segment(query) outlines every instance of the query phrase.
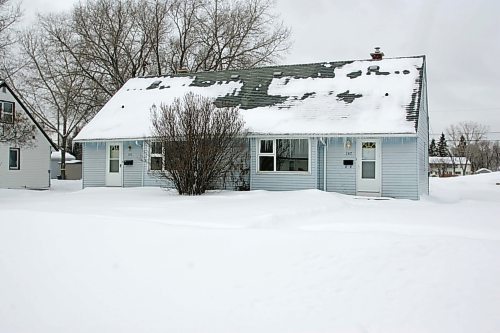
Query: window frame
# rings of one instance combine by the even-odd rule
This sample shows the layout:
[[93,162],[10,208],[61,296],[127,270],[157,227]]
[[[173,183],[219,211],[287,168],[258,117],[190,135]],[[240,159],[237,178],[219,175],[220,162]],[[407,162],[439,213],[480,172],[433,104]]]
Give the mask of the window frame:
[[[4,100],[0,100],[0,123],[13,124],[15,119],[15,103],[13,102]],[[12,106],[12,111],[10,115],[11,115],[12,119],[11,121],[5,121],[4,118],[4,113],[5,115],[4,108],[4,104],[11,104]]]
[[[256,173],[261,174],[283,174],[287,175],[296,174],[302,175],[311,174],[311,138],[285,137],[276,137],[274,138],[267,138],[257,139],[256,148]],[[277,158],[276,154],[277,144],[277,140],[307,140],[308,144],[308,171],[277,171]],[[273,157],[274,171],[260,171],[260,156],[269,156]],[[262,141],[273,141],[273,153],[261,153],[260,150]]]
[[[9,170],[20,170],[20,148],[9,148]],[[11,166],[11,157],[10,159],[11,152],[15,152],[14,151],[16,152],[16,157],[17,155],[16,162],[16,166]]]
[[[160,172],[165,170],[165,146],[163,142],[161,141],[151,141],[149,145],[149,161],[148,165],[149,167],[149,171],[154,172]],[[151,164],[152,158],[161,158],[161,168],[159,169],[153,169],[151,168],[152,164],[152,162]],[[161,146],[161,153],[153,153],[153,148],[156,144],[160,144]]]

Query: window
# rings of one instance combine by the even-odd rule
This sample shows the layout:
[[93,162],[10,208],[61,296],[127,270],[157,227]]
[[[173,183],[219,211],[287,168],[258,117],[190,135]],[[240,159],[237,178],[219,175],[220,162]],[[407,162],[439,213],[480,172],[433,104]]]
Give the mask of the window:
[[258,170],[264,172],[272,171],[287,172],[307,172],[309,169],[309,139],[275,139],[273,140],[259,140],[258,163]]
[[14,103],[5,101],[0,101],[0,122],[9,123],[13,123],[14,121]]
[[10,148],[9,151],[9,170],[19,170],[20,168],[20,149],[18,148]]
[[162,142],[154,141],[155,142],[151,142],[150,146],[151,150],[150,157],[150,170],[162,170],[163,168],[163,146]]

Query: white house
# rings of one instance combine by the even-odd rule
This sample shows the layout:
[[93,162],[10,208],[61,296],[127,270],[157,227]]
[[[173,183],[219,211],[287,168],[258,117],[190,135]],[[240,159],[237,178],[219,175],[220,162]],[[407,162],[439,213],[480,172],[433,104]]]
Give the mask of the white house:
[[[0,188],[22,188],[41,189],[50,187],[50,158],[52,150],[57,150],[56,146],[19,99],[6,83],[6,82],[0,79]],[[5,140],[1,140],[3,132],[9,130],[8,126],[14,126],[20,115],[23,115],[32,122],[33,130],[33,144],[29,146],[20,146],[16,144]]]
[[456,176],[471,175],[471,168],[470,161],[465,157],[451,157],[449,156],[445,157],[433,156],[429,158],[430,175],[434,177],[447,177]]

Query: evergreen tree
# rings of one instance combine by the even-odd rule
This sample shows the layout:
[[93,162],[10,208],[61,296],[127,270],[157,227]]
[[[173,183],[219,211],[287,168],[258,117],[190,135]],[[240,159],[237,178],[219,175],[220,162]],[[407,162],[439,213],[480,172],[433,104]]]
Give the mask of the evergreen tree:
[[436,139],[432,139],[429,148],[429,156],[438,156],[438,152],[435,140]]
[[442,133],[439,140],[437,147],[438,154],[440,157],[444,157],[449,156],[448,146],[446,140],[444,133]]

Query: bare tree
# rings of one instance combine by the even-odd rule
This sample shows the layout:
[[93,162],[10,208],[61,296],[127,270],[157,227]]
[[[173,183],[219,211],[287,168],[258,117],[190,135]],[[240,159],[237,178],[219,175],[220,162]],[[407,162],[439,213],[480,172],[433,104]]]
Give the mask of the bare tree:
[[32,147],[35,143],[35,126],[31,120],[25,115],[19,112],[16,112],[15,117],[12,121],[12,123],[0,121],[0,143],[7,143],[12,144],[18,147]]
[[[57,134],[58,138],[58,145],[61,151],[61,178],[65,179],[66,152],[70,149],[70,138],[76,134],[76,130],[90,119],[101,105],[95,83],[80,74],[79,67],[72,55],[65,49],[63,45],[48,32],[46,28],[59,22],[64,22],[64,18],[59,16],[39,17],[39,24],[23,34],[21,41],[23,56],[20,61],[25,64],[23,68],[10,78],[24,103],[35,117],[39,120],[46,129]],[[65,30],[66,38],[72,31],[60,29],[60,34]]]
[[158,169],[158,174],[173,183],[180,195],[201,195],[212,186],[230,175],[234,168],[236,161],[241,161],[246,150],[244,135],[244,123],[239,114],[238,108],[216,108],[211,99],[189,93],[181,99],[177,99],[170,105],[162,105],[159,109],[153,106],[152,115],[152,126],[153,134],[150,144],[152,152],[163,155],[163,162],[151,162],[157,165],[152,169]]
[[269,0],[187,0],[174,2],[171,12],[171,17],[175,27],[175,33],[171,38],[171,65],[174,72],[181,68],[185,68],[191,71],[204,71],[240,68],[249,68],[272,63],[278,59],[289,47],[290,30],[284,26],[277,15],[273,13],[273,1]]
[[1,56],[5,56],[5,52],[7,48],[15,43],[16,41],[15,35],[13,33],[13,27],[19,20],[22,14],[19,4],[12,4],[12,0],[0,0],[0,48]]
[[486,139],[486,134],[488,130],[488,127],[475,122],[470,121],[468,122],[461,122],[455,125],[451,125],[447,130],[447,134],[450,139],[451,144],[450,146],[450,150],[455,157],[460,155],[465,157],[465,159],[460,159],[458,163],[462,169],[464,175],[470,162],[471,168],[474,173],[476,165],[473,161],[479,143]]

